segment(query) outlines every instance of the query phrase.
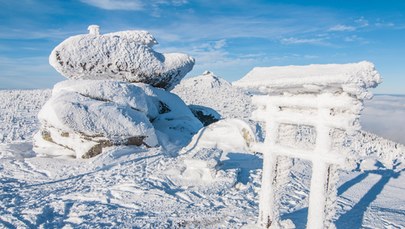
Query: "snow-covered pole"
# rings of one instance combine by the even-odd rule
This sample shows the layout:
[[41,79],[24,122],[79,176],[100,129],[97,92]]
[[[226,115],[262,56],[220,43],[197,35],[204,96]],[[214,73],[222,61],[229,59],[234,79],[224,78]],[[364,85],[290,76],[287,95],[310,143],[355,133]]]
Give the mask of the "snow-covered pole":
[[[329,165],[322,160],[322,157],[317,160],[312,160],[312,172],[309,201],[308,218],[307,227],[313,229],[320,229],[324,228],[325,214],[326,196],[325,196],[327,188],[327,180],[329,176],[328,172]],[[328,120],[330,112],[330,109],[322,108],[318,110],[318,117],[320,122],[317,124],[316,129],[317,136],[316,141],[315,152],[321,155],[322,153],[326,157],[330,150],[331,143],[331,139],[330,135],[331,129],[323,123],[321,121],[324,120]]]
[[[278,215],[275,214],[275,209],[278,209],[275,205],[275,193],[276,191],[274,185],[277,181],[277,154],[272,154],[270,146],[263,151],[263,167],[262,184],[262,188],[260,194],[260,201],[259,224],[265,228],[269,228],[273,223],[278,221]],[[266,123],[266,129],[271,136],[277,136],[278,123],[268,120]],[[271,141],[275,138],[266,138],[265,145],[272,145]]]
[[[283,186],[288,181],[289,171],[292,164],[292,159],[285,156],[279,155],[273,152],[276,145],[276,141],[278,137],[279,127],[280,123],[274,118],[271,117],[283,116],[278,106],[272,106],[268,104],[255,112],[256,119],[261,121],[265,121],[267,136],[263,144],[257,144],[256,147],[257,151],[263,152],[263,163],[262,186],[260,194],[259,211],[259,225],[263,228],[277,228],[281,227],[280,222],[280,214],[278,204],[281,197],[280,194]],[[266,102],[268,98],[266,95],[261,97],[255,97],[254,102],[259,106]],[[266,117],[262,120],[260,120],[260,117]]]

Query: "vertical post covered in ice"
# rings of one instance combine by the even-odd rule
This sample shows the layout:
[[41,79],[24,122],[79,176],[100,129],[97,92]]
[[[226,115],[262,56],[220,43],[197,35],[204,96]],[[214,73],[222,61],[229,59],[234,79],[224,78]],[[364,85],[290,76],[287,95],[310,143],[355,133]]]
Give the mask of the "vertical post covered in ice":
[[[253,102],[259,107],[253,114],[253,118],[258,121],[264,121],[266,125],[266,137],[265,142],[256,145],[256,151],[263,152],[263,172],[259,208],[259,225],[264,228],[278,228],[286,226],[280,219],[279,204],[282,192],[282,187],[287,183],[292,159],[296,158],[310,161],[312,165],[312,174],[310,187],[307,229],[334,228],[333,219],[337,194],[336,186],[338,179],[338,169],[346,166],[347,158],[345,152],[339,151],[332,147],[332,136],[335,131],[343,131],[347,133],[352,133],[360,129],[358,120],[362,106],[363,99],[372,97],[367,88],[377,86],[381,81],[379,74],[370,62],[359,62],[361,63],[338,65],[334,64],[328,65],[293,66],[281,67],[255,68],[240,80],[233,84],[259,94],[253,97]],[[311,128],[316,132],[315,142],[310,146],[305,147],[290,140],[286,142],[283,140],[282,125],[293,127],[306,126]]]

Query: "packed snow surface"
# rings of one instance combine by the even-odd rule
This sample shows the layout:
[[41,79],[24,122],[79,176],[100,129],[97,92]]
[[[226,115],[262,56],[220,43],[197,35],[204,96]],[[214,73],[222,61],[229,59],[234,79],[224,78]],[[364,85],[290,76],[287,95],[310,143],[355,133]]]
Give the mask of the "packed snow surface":
[[112,79],[129,82],[137,82],[149,84],[153,86],[171,90],[192,69],[195,62],[193,58],[185,54],[177,53],[159,53],[153,50],[152,46],[158,42],[154,38],[149,32],[132,30],[133,31],[124,31],[100,35],[98,33],[78,35],[70,37],[54,48],[49,58],[49,63],[62,75],[70,79],[90,79],[95,80]]
[[[0,194],[0,227],[13,228],[85,227],[190,228],[240,228],[247,225],[252,225],[257,221],[262,162],[262,155],[243,151],[247,143],[233,149],[215,147],[242,136],[245,124],[231,125],[238,130],[230,130],[229,121],[218,123],[219,130],[213,129],[202,134],[200,143],[195,139],[185,149],[191,149],[196,144],[200,146],[206,145],[213,148],[196,147],[192,150],[182,151],[174,147],[149,148],[129,146],[110,147],[102,154],[87,160],[39,157],[32,151],[32,134],[39,130],[39,122],[35,117],[41,107],[50,96],[50,90],[35,90],[31,91],[0,91],[0,137]],[[405,228],[405,180],[401,166],[385,167],[377,160],[364,163],[361,171],[341,172],[338,187],[338,206],[335,221],[338,228]],[[187,86],[174,90],[186,103],[213,108],[224,118],[240,118],[250,123],[251,104],[249,96],[220,78],[211,76],[185,80]],[[283,188],[284,195],[281,200],[281,218],[290,220],[299,228],[305,228],[311,165],[304,161],[296,160],[287,182]],[[399,133],[405,129],[400,114],[392,116],[394,112],[402,112],[403,96],[377,96],[366,104],[362,115],[371,117],[362,124],[366,130],[380,130],[379,135]],[[385,154],[388,158],[405,152],[405,146],[366,132],[361,132],[354,139],[359,150],[376,155]],[[380,127],[380,122],[392,126],[390,132]],[[259,124],[252,129],[258,135],[261,130]],[[186,93],[189,86],[193,90],[200,93]],[[372,113],[379,107],[377,116]],[[403,140],[403,134],[398,139]]]
[[372,87],[376,87],[378,83],[381,83],[381,78],[379,74],[372,63],[364,61],[363,62],[347,64],[315,64],[304,66],[286,66],[264,67],[255,67],[241,79],[233,83],[233,85],[255,91],[271,93],[281,93],[287,91],[292,94],[295,91],[299,93],[308,92],[343,91],[358,97],[361,99],[370,96],[365,89]]

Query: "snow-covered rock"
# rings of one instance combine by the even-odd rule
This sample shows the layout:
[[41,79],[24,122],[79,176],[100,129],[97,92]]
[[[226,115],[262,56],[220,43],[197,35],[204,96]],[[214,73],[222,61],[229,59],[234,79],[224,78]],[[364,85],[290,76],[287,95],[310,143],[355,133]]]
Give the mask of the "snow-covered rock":
[[209,148],[217,148],[223,150],[225,153],[230,152],[251,152],[250,146],[256,141],[256,137],[255,133],[252,129],[249,124],[239,119],[224,119],[219,121],[201,129],[193,138],[189,145],[185,147],[184,151],[189,151],[198,149]]
[[156,39],[148,32],[135,30],[118,32],[100,35],[92,29],[90,34],[79,35],[70,37],[54,48],[49,58],[49,63],[62,75],[70,79],[92,79],[96,80],[111,79],[129,82],[137,82],[149,84],[153,86],[171,90],[188,72],[192,70],[194,63],[194,59],[186,54],[176,53],[159,53],[153,50],[152,46],[157,43]]
[[221,115],[218,112],[211,108],[203,106],[197,105],[190,105],[188,106],[196,118],[197,118],[202,122],[204,126],[207,126],[211,124],[220,120],[221,119]]
[[158,139],[155,128],[164,134],[173,136],[171,140],[181,136],[184,142],[188,139],[203,126],[193,115],[186,105],[174,94],[142,83],[134,84],[124,82],[104,80],[69,80],[56,84],[53,90],[51,99],[44,105],[38,115],[41,125],[41,130],[35,140],[36,151],[44,153],[43,149],[49,148],[49,143],[44,144],[43,140],[59,145],[71,151],[69,155],[73,155],[78,158],[88,158],[100,154],[103,148],[115,145],[132,145],[152,147],[159,145]]

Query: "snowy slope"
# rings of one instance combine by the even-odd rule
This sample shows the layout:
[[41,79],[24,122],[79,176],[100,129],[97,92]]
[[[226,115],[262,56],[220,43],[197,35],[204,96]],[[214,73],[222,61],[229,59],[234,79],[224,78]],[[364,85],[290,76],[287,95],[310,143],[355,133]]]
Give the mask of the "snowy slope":
[[172,91],[174,93],[180,96],[186,104],[200,105],[212,108],[220,113],[223,118],[236,118],[249,119],[253,108],[251,104],[251,99],[249,95],[239,89],[234,87],[228,81],[216,76],[213,72],[205,71],[202,75],[182,80]]
[[[0,146],[0,227],[17,228],[32,227],[101,227],[178,228],[185,227],[218,228],[239,228],[244,225],[255,223],[258,212],[258,194],[260,187],[262,160],[260,155],[243,152],[243,149],[221,150],[183,152],[180,157],[170,157],[163,148],[150,149],[130,147],[116,147],[103,154],[88,160],[72,160],[35,157],[31,150],[31,135],[39,128],[35,115],[49,96],[49,91],[0,91],[0,111],[2,143]],[[342,172],[339,189],[338,212],[336,218],[337,228],[405,228],[405,179],[400,168],[388,169],[381,168],[364,172]],[[220,78],[206,74],[195,79],[186,79],[174,90],[186,103],[211,107],[227,118],[231,117],[248,120],[251,112],[250,97]],[[296,161],[289,181],[284,189],[285,195],[282,199],[282,218],[292,220],[298,228],[304,228],[306,222],[308,189],[311,169],[308,163]],[[362,137],[358,137],[358,141],[364,141],[363,149],[396,153],[405,151],[405,147],[364,131]],[[379,109],[380,119],[387,123],[395,122],[390,119],[383,119],[384,111],[387,118],[397,110]],[[366,103],[365,116],[373,117],[375,103]],[[211,176],[203,178],[205,183],[193,180],[201,171],[207,171]],[[391,104],[403,104],[401,98],[390,97]],[[393,130],[403,130],[405,126],[398,122]],[[373,122],[364,122],[365,128],[373,128]],[[228,137],[217,139],[224,143]],[[382,128],[378,128],[382,135],[386,133]],[[216,140],[208,135],[205,139]],[[182,170],[189,171],[180,176]],[[222,131],[232,136],[232,132]]]
[[49,98],[51,94],[51,90],[0,90],[0,143],[16,141],[31,140],[32,136],[39,128],[39,122],[37,118],[37,115],[40,109]]

